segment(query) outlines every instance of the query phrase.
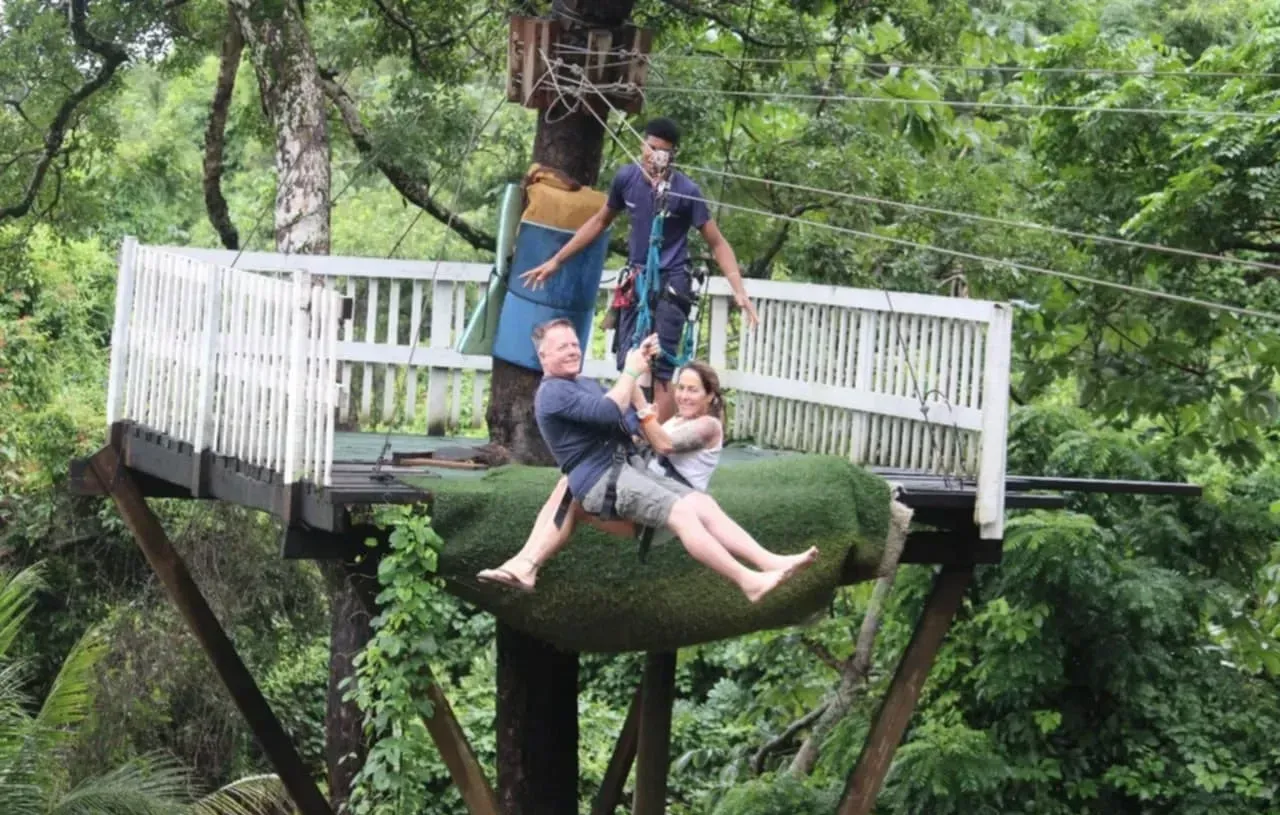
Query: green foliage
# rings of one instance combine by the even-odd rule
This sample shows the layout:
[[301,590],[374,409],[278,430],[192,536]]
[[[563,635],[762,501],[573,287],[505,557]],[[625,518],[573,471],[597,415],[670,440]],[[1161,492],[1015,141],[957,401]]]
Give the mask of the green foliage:
[[433,714],[428,692],[432,683],[432,661],[438,657],[440,647],[436,637],[441,621],[438,580],[434,578],[441,541],[431,527],[431,519],[412,507],[384,508],[378,523],[393,526],[387,550],[378,562],[378,615],[372,620],[373,636],[355,660],[356,678],[348,694],[364,712],[364,728],[372,744],[354,790],[350,806],[357,815],[393,815],[415,811],[424,791],[432,784],[430,745],[423,720]]
[[260,815],[281,809],[287,799],[275,779],[255,779],[192,802],[190,773],[171,759],[156,755],[138,756],[103,774],[75,781],[70,777],[66,760],[82,725],[89,719],[95,700],[95,667],[108,648],[100,630],[89,631],[65,658],[51,686],[38,706],[33,706],[22,687],[26,667],[11,652],[16,632],[29,618],[37,591],[42,587],[39,568],[29,568],[15,574],[0,573],[0,780],[0,808],[8,815],[82,814],[143,815]]
[[[100,240],[67,241],[59,239],[49,227],[39,225],[27,235],[14,226],[0,227],[0,360],[0,410],[7,418],[0,426],[0,497],[50,486],[72,454],[86,450],[87,430],[103,412],[104,339],[110,334],[114,262]],[[81,296],[98,291],[108,296]]]
[[775,776],[764,776],[736,788],[726,795],[712,811],[713,815],[776,815],[781,812],[790,815],[826,815],[836,810],[841,789],[837,787],[817,789],[788,775]]

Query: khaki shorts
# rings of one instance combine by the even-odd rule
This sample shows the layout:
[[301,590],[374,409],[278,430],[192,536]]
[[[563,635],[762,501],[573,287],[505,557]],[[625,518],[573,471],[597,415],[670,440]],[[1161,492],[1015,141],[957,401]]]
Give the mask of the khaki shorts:
[[[674,480],[649,471],[643,459],[634,456],[620,469],[616,489],[616,511],[618,515],[639,525],[661,529],[665,526],[672,507],[681,498],[696,491],[691,488]],[[587,513],[596,514],[602,511],[609,478],[607,471],[590,489],[580,501]]]

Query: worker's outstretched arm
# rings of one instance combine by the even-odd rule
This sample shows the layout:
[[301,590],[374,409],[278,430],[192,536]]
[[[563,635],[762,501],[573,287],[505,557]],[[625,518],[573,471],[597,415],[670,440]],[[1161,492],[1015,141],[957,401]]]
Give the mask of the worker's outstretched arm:
[[734,292],[735,305],[744,310],[750,328],[758,324],[758,316],[746,292],[738,262],[731,245],[721,232],[714,220],[709,220],[699,229],[715,260]]
[[522,281],[531,289],[536,289],[543,285],[545,280],[557,272],[562,264],[599,237],[615,218],[617,213],[606,204],[579,227],[570,240],[549,259],[542,264],[521,275]]

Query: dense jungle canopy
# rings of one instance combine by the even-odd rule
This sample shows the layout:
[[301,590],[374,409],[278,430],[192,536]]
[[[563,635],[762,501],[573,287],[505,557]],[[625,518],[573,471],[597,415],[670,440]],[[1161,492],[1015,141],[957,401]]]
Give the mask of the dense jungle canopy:
[[[1003,564],[982,568],[939,658],[879,802],[879,813],[1208,814],[1280,812],[1280,322],[1044,275],[1040,268],[1280,314],[1280,3],[1264,0],[637,0],[630,19],[655,35],[644,117],[670,115],[684,127],[683,165],[794,184],[787,187],[692,170],[749,276],[1009,300],[1016,303],[1009,472],[1199,482],[1204,498],[1074,496],[1068,511],[1010,513]],[[332,254],[489,260],[500,190],[529,168],[537,112],[504,101],[508,15],[551,13],[550,3],[488,0],[0,0],[0,809],[7,813],[85,812],[110,799],[115,812],[236,811],[206,792],[238,783],[236,803],[263,813],[276,793],[259,749],[108,501],[69,494],[67,461],[101,446],[116,255],[124,235],[149,243],[271,250],[276,246],[278,107],[291,70],[309,64],[325,112],[306,132],[326,145],[327,248]],[[810,728],[844,677],[873,586],[841,588],[830,614],[808,624],[687,649],[680,653],[670,813],[830,813],[925,596],[930,570],[903,566],[886,604],[873,662],[848,711],[812,744]],[[494,620],[436,587],[432,533],[411,518],[383,579],[414,575],[394,613],[383,614],[349,691],[377,745],[353,780],[352,812],[436,815],[465,811],[410,699],[378,691],[412,675],[412,660],[429,660],[487,767],[494,763]],[[156,509],[317,778],[324,780],[333,585],[314,563],[281,560],[275,523],[234,507],[159,501]],[[596,790],[639,674],[640,656],[582,656],[580,800]],[[606,138],[599,188],[629,159]],[[743,212],[735,205],[859,231],[864,237]]]

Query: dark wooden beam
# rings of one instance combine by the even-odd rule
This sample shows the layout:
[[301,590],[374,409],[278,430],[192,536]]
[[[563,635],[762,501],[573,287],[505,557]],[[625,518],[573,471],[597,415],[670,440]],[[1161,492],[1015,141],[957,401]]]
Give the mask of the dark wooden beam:
[[675,652],[647,653],[642,682],[636,765],[636,781],[632,815],[663,815],[666,811],[666,799],[670,754],[670,736],[673,704],[675,697],[675,680],[677,657]]
[[871,813],[895,753],[913,713],[937,652],[961,604],[974,572],[974,565],[961,566],[944,566],[938,574],[911,639],[900,661],[889,688],[875,717],[856,765],[849,776],[836,815],[867,815]]
[[146,558],[205,651],[235,703],[245,718],[285,788],[303,815],[332,815],[332,811],[264,697],[164,531],[115,449],[106,446],[89,460],[89,466],[99,488],[109,493]]
[[626,783],[636,756],[643,682],[633,696],[627,715],[606,769],[600,788],[592,804],[591,815],[613,815],[622,801]]
[[972,527],[974,534],[967,538],[948,531],[923,530],[911,532],[907,538],[899,562],[901,564],[932,564],[955,565],[1000,563],[1002,556],[1003,540],[981,540],[976,536],[977,529]]
[[497,752],[499,800],[503,815],[561,815],[578,812],[578,653],[563,652],[498,620],[497,625]]
[[[427,697],[432,706],[432,714],[424,722],[470,815],[498,815],[499,809],[496,795],[477,758],[464,731],[438,681],[430,673],[430,668],[424,668],[430,680]],[[344,563],[359,594],[362,604],[370,615],[378,614],[376,579],[369,579],[370,572],[348,561]],[[306,533],[322,539],[326,537],[349,538],[346,545],[320,541],[317,545],[322,548],[348,549],[355,539],[361,544],[368,537],[384,538],[386,534],[373,527],[358,527],[352,534],[343,536],[312,532]]]
[[1006,480],[1006,491],[1011,492],[1030,490],[1040,490],[1116,494],[1156,494],[1197,497],[1203,495],[1203,486],[1194,483],[1058,477],[1054,476],[1039,476],[1007,475]]

